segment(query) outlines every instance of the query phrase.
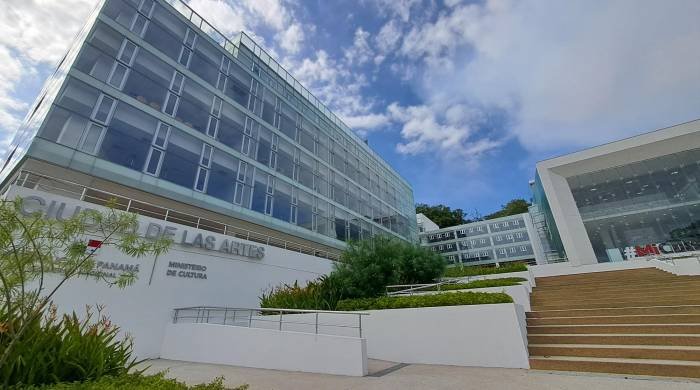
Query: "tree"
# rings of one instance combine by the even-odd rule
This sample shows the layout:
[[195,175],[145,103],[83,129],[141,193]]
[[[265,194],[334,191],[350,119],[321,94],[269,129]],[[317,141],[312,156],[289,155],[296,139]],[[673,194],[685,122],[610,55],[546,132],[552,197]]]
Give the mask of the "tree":
[[483,218],[485,219],[491,219],[508,216],[519,214],[527,212],[530,205],[526,200],[521,198],[517,198],[510,201],[506,204],[502,205],[502,209],[498,211],[488,215]]
[[441,228],[456,226],[470,222],[467,218],[466,220],[464,211],[458,208],[453,210],[449,207],[441,204],[433,206],[423,203],[416,204],[416,213],[421,213],[423,214],[435,223]]
[[[55,294],[68,281],[76,277],[90,277],[123,288],[133,283],[136,277],[134,273],[126,272],[113,279],[96,267],[95,250],[88,248],[88,236],[102,247],[111,246],[132,257],[151,255],[157,256],[168,250],[171,240],[167,237],[151,240],[138,237],[137,215],[116,210],[112,206],[116,203],[108,203],[108,211],[84,210],[65,220],[47,219],[39,212],[28,215],[22,214],[22,201],[19,197],[16,201],[0,201],[0,368],[6,364],[11,352],[29,326],[45,316]],[[58,279],[47,284],[47,274],[57,275]]]
[[356,298],[375,297],[383,294],[387,285],[429,283],[440,277],[445,270],[446,262],[442,256],[418,245],[393,238],[377,236],[370,239],[350,243],[341,256],[341,262],[337,264],[331,275],[343,289],[342,298]]

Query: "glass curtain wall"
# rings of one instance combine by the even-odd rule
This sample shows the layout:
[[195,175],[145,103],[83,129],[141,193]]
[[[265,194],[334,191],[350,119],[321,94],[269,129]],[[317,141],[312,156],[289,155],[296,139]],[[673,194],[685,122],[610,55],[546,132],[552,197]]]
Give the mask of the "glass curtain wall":
[[68,79],[40,133],[41,137],[210,196],[340,240],[359,239],[390,231],[408,239],[412,238],[413,200],[411,190],[392,173],[376,163],[347,136],[328,130],[323,118],[306,109],[297,98],[285,96],[295,102],[290,104],[275,90],[257,80],[270,76],[254,62],[248,68],[192,28],[159,2],[110,0],[106,4],[101,17],[116,22],[119,27],[110,26],[105,20],[98,19],[75,64],[75,69],[104,86],[97,88],[74,77]]
[[700,242],[700,188],[698,182],[700,178],[700,149],[694,149],[626,165],[568,178],[572,192],[597,257],[600,262],[622,259],[626,247],[677,241]]

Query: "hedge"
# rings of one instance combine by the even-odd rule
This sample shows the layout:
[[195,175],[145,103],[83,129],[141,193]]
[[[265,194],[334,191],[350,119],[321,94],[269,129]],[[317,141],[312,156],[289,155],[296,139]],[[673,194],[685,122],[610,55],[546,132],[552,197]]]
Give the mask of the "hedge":
[[[445,284],[440,286],[439,291],[459,290],[466,289],[484,288],[493,287],[500,287],[517,285],[521,282],[525,281],[528,279],[517,277],[513,277],[509,278],[489,279],[472,281],[467,283],[463,283]],[[438,291],[438,287],[433,287],[428,289],[422,289],[416,290],[416,292],[427,291]]]
[[514,263],[510,264],[505,264],[499,267],[487,267],[469,266],[461,268],[459,267],[453,267],[445,269],[444,277],[457,277],[472,276],[494,274],[527,271],[527,266],[522,263]]
[[504,293],[464,292],[458,292],[454,293],[425,295],[370,298],[340,300],[338,304],[337,310],[344,311],[375,310],[407,308],[448,306],[471,305],[486,304],[509,303],[513,302],[512,298],[508,295]]

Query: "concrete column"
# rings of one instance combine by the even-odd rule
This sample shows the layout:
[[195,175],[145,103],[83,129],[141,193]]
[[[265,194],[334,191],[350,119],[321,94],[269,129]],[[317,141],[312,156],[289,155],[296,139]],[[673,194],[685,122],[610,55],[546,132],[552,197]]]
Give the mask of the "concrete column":
[[551,171],[547,168],[538,170],[541,182],[544,190],[565,250],[570,263],[575,266],[589,264],[596,264],[597,260],[595,255],[589,238],[566,178]]

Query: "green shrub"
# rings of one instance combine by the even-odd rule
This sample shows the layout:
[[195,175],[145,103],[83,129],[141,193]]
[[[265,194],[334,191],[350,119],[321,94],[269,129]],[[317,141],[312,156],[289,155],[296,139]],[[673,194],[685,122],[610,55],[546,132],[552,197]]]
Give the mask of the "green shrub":
[[497,267],[487,267],[469,266],[461,268],[459,267],[452,267],[445,270],[444,277],[457,277],[472,276],[493,274],[528,271],[525,263],[508,263]]
[[512,298],[508,295],[504,293],[463,292],[441,294],[423,295],[388,297],[370,298],[365,298],[341,300],[338,304],[337,309],[343,311],[376,310],[406,308],[470,305],[486,304],[507,303],[513,302]]
[[[84,382],[62,383],[38,387],[28,387],[29,390],[131,390],[222,390],[226,389],[223,384],[223,378],[217,378],[211,383],[192,386],[187,385],[174,379],[166,379],[163,373],[152,375],[128,374],[113,377],[107,376],[103,377],[96,381]],[[248,389],[248,385],[243,385],[230,390],[243,390]]]
[[[440,286],[439,291],[443,291],[467,289],[494,287],[500,287],[517,285],[521,282],[525,281],[528,279],[517,277],[510,277],[512,278],[489,279],[481,280],[477,280],[466,283],[445,284]],[[438,287],[431,287],[433,288],[417,290],[418,292],[423,291],[437,291]]]
[[377,236],[370,239],[350,243],[341,256],[341,261],[333,272],[337,275],[343,288],[343,296],[349,298],[356,298],[375,297],[383,294],[387,285],[429,283],[441,276],[446,266],[444,258],[440,255],[420,246],[398,239]]
[[384,294],[386,286],[390,284],[404,284],[427,283],[439,278],[445,267],[445,260],[439,255],[421,247],[401,240],[383,237],[376,237],[371,239],[350,243],[342,255],[341,261],[330,274],[310,282],[301,288],[296,281],[293,285],[283,285],[274,287],[260,296],[260,306],[264,308],[304,309],[319,310],[336,310],[337,302],[344,298],[357,298],[374,297]]
[[[14,347],[9,350],[6,362],[0,369],[0,375],[5,386],[20,385],[38,385],[55,383],[93,380],[105,376],[125,375],[136,363],[132,356],[132,340],[118,338],[119,328],[115,326],[105,317],[101,317],[101,308],[96,312],[89,307],[85,317],[81,320],[74,314],[57,317],[55,307],[51,307],[46,316],[32,316]],[[16,318],[9,318],[5,315],[0,322],[0,328],[5,329],[12,326],[18,326]],[[0,348],[4,349],[11,339],[8,334],[0,329]]]
[[260,298],[260,307],[267,308],[301,309],[316,310],[335,310],[337,303],[341,298],[342,294],[338,279],[336,275],[333,274],[329,275],[325,275],[314,281],[308,282],[306,286],[300,287],[296,281],[293,285],[284,284],[280,286],[274,287],[269,291],[262,294]]

